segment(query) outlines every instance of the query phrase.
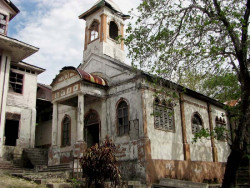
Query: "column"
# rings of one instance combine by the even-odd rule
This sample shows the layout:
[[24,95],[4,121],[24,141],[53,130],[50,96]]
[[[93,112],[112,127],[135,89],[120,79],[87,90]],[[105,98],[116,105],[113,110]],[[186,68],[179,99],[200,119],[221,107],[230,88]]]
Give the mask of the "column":
[[[212,150],[213,162],[218,162],[218,158],[217,149],[214,142],[214,137],[215,136],[211,135],[211,144]],[[208,112],[209,122],[210,132],[214,131],[213,130],[212,115],[211,105],[208,103],[207,104],[207,108]]]
[[52,146],[56,146],[58,145],[57,141],[58,133],[58,104],[59,103],[55,102],[53,104],[53,113],[52,128]]
[[10,68],[11,56],[7,53],[3,52],[1,56],[2,57],[0,60],[1,61],[0,68],[0,91],[2,91],[0,94],[0,158],[2,155],[1,147],[4,143],[3,142],[4,133],[5,119],[5,112],[7,99],[8,89],[9,76]]
[[100,42],[106,42],[107,40],[107,15],[105,14],[101,14],[100,18],[101,16],[101,27],[100,38]]
[[182,131],[183,143],[184,159],[185,160],[190,160],[190,147],[188,143],[187,142],[186,127],[185,115],[184,102],[184,98],[182,93],[178,94],[180,95],[180,107],[181,119]]
[[78,95],[78,110],[77,114],[78,118],[77,125],[77,141],[83,141],[84,139],[84,95],[85,94],[81,93],[79,94]]

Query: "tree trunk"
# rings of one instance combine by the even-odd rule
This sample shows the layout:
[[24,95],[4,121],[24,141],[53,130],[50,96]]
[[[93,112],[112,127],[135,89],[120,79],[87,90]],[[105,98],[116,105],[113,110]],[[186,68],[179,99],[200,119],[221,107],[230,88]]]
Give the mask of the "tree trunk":
[[249,137],[250,117],[250,89],[249,76],[247,75],[246,77],[241,80],[241,93],[242,91],[240,105],[241,105],[239,118],[239,124],[235,131],[235,138],[234,138],[232,143],[231,152],[228,158],[226,169],[222,186],[222,188],[231,188],[234,184],[236,181],[236,174],[244,155],[247,154],[247,148],[249,145]]
[[237,150],[232,149],[230,154],[228,158],[226,169],[222,186],[222,188],[231,188],[234,184],[236,180],[236,174],[239,167],[241,161],[243,157],[243,152],[236,149]]

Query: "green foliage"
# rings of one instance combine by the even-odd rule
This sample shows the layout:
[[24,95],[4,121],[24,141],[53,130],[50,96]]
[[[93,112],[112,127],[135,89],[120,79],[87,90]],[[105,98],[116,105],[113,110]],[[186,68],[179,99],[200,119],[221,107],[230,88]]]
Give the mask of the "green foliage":
[[82,168],[83,174],[83,178],[86,178],[87,183],[89,188],[94,183],[95,187],[103,187],[106,180],[111,181],[112,185],[119,185],[121,180],[120,171],[118,167],[117,160],[115,156],[115,152],[118,150],[114,144],[111,139],[107,136],[103,143],[99,145],[97,144],[87,149],[80,161]]
[[213,133],[210,133],[209,129],[203,129],[205,128],[202,129],[198,132],[194,134],[194,136],[192,140],[192,143],[196,143],[199,139],[200,140],[204,138],[206,139],[210,139],[210,138]]
[[82,185],[81,184],[77,179],[73,178],[71,181],[71,183],[73,187],[74,188],[78,188]]
[[236,75],[234,73],[230,72],[226,72],[222,71],[223,72],[219,75],[211,75],[208,79],[207,78],[203,84],[203,91],[205,94],[218,100],[221,102],[231,101],[232,100],[236,100],[240,99],[241,93],[240,89],[240,85]]

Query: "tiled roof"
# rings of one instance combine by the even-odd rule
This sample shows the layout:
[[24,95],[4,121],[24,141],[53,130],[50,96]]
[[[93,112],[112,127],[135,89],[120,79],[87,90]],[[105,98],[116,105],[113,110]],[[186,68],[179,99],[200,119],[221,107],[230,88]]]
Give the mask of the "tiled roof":
[[106,86],[108,86],[107,82],[102,78],[98,76],[88,73],[83,70],[78,68],[77,70],[80,74],[82,78],[83,79],[99,85]]

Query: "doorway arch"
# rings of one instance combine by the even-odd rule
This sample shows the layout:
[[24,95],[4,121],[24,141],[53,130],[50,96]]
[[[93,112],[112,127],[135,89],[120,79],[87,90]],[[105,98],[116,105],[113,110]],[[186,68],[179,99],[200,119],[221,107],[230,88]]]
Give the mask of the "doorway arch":
[[99,144],[100,126],[100,121],[98,113],[94,110],[90,110],[85,116],[84,121],[84,139],[87,145],[87,147],[90,147],[96,144]]

